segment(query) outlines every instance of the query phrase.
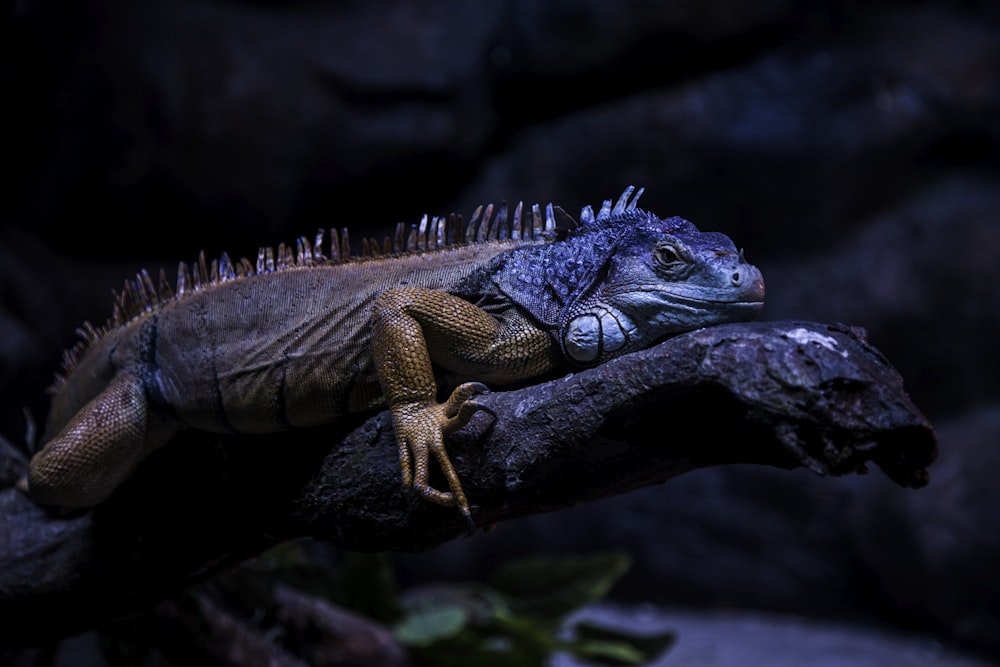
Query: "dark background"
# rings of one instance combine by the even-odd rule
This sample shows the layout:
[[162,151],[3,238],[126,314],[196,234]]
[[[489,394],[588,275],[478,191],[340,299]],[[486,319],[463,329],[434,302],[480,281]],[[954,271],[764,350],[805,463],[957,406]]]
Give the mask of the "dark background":
[[[477,577],[511,554],[628,548],[638,562],[616,593],[625,598],[659,603],[770,609],[903,627],[1000,655],[1000,454],[1000,2],[705,1],[701,2],[234,2],[191,0],[79,3],[25,0],[7,3],[3,43],[4,194],[0,217],[0,432],[18,442],[24,432],[23,405],[40,419],[47,405],[44,390],[81,321],[102,321],[110,312],[110,290],[141,267],[168,269],[205,252],[255,256],[258,247],[313,234],[318,226],[381,234],[396,222],[500,200],[553,201],[571,212],[619,194],[627,183],[645,186],[644,207],[729,234],[763,270],[768,290],[767,319],[798,318],[862,326],[904,377],[912,397],[937,427],[942,451],[929,487],[915,492],[895,488],[883,475],[825,480],[808,473],[737,467],[696,472],[654,489],[552,515],[501,525],[491,534],[400,559],[407,580]],[[670,438],[669,423],[655,437]]]

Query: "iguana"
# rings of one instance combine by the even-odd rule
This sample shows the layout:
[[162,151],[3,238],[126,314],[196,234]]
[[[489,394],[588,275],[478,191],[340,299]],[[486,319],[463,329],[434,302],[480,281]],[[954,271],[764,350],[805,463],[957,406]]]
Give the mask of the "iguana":
[[[324,256],[322,230],[313,243],[300,238],[295,248],[261,249],[255,265],[246,259],[234,263],[225,255],[208,265],[203,254],[191,269],[181,262],[174,289],[161,270],[158,288],[144,270],[116,296],[113,315],[102,328],[84,323],[78,345],[65,354],[39,452],[33,456],[23,488],[37,503],[70,508],[91,507],[106,499],[147,455],[185,427],[223,433],[266,433],[330,423],[345,415],[389,404],[405,485],[433,503],[457,507],[472,525],[469,505],[442,438],[465,425],[476,410],[486,409],[474,399],[487,386],[520,382],[561,369],[589,367],[687,330],[754,317],[763,307],[764,288],[761,275],[723,233],[703,233],[681,217],[662,219],[636,207],[641,192],[629,186],[614,204],[607,199],[597,213],[585,206],[579,224],[558,207],[480,206],[464,228],[460,216],[424,218],[403,243],[404,226],[382,244],[363,242],[361,257],[351,257],[347,234],[331,233],[330,257]],[[429,453],[435,457],[447,480],[448,492],[429,485]],[[455,388],[442,404],[436,399],[444,371]]]

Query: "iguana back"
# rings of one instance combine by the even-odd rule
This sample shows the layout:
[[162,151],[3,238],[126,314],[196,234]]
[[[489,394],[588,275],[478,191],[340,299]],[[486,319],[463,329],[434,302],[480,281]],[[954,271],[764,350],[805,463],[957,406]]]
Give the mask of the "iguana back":
[[450,291],[497,255],[525,242],[493,240],[436,250],[415,251],[390,257],[297,265],[259,274],[209,282],[206,286],[163,301],[127,324],[111,328],[82,353],[55,394],[46,430],[46,439],[53,438],[82,407],[101,392],[116,371],[127,366],[141,370],[152,405],[169,409],[184,426],[215,432],[262,433],[333,422],[345,413],[370,409],[385,403],[372,364],[370,348],[370,318],[374,298],[388,289],[406,286]]

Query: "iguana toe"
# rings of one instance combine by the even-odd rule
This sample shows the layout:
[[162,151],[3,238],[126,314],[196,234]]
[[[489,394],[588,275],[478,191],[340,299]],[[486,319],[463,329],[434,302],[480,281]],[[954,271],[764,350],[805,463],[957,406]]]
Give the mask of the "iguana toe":
[[443,427],[443,433],[449,433],[458,430],[466,425],[477,411],[484,411],[496,417],[495,412],[490,408],[474,400],[474,397],[480,394],[488,393],[489,389],[486,385],[476,382],[467,382],[457,387],[442,406],[444,414],[447,420]]

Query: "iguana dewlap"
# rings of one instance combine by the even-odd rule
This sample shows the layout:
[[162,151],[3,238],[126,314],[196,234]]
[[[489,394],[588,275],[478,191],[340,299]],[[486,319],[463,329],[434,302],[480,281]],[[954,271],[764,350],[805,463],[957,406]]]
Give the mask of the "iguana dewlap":
[[[630,187],[614,205],[607,200],[597,214],[585,207],[579,224],[551,205],[524,213],[520,204],[509,217],[506,206],[479,208],[465,231],[455,224],[461,219],[425,218],[404,247],[400,234],[382,250],[367,243],[362,258],[341,258],[348,244],[334,237],[329,258],[322,254],[321,236],[314,245],[300,238],[295,255],[286,247],[262,250],[255,266],[245,259],[234,265],[224,256],[209,268],[203,259],[191,271],[181,263],[176,288],[171,290],[161,271],[159,288],[142,272],[116,299],[114,317],[102,328],[83,325],[83,341],[65,356],[65,378],[57,382],[41,450],[31,460],[25,491],[40,504],[74,508],[94,506],[107,498],[151,451],[163,445],[182,427],[222,433],[268,433],[335,422],[340,416],[389,404],[405,483],[430,502],[457,507],[469,518],[469,505],[444,446],[443,435],[462,427],[479,407],[473,398],[486,387],[523,381],[562,368],[587,367],[650,345],[670,335],[713,324],[752,318],[762,309],[764,292],[761,275],[722,233],[703,233],[681,218],[662,219],[638,209]],[[437,403],[439,370],[462,382],[444,403]],[[446,475],[449,491],[432,488],[427,481],[431,454]]]

